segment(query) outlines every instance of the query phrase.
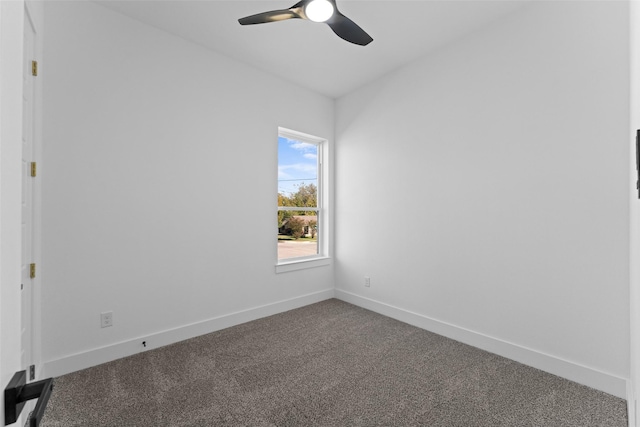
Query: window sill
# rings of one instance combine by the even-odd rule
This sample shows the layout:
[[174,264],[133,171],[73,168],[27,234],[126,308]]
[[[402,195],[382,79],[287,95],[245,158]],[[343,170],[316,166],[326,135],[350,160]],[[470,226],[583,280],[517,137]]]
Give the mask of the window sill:
[[275,266],[275,271],[277,274],[306,269],[330,265],[332,260],[328,257],[323,257],[321,258],[306,259],[284,262],[279,264]]

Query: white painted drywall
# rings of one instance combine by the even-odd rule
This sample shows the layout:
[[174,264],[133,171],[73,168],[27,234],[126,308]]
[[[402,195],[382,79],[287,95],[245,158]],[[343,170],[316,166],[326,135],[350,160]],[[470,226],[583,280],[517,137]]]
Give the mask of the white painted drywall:
[[[21,245],[21,192],[22,128],[21,124],[22,116],[23,28],[24,4],[21,0],[10,2],[0,2],[0,377],[3,391],[15,372],[20,370],[20,319]],[[0,399],[0,425],[4,426],[4,399]]]
[[[333,266],[328,266],[276,275],[276,220],[277,135],[278,125],[326,138],[333,144],[333,101],[97,5],[86,2],[47,2],[45,6],[45,60],[43,177],[43,257],[44,297],[42,310],[44,362],[55,365],[60,360],[170,331],[174,339],[187,338],[174,331],[220,317],[333,289]],[[113,311],[113,327],[100,329],[100,312]],[[304,64],[291,64],[304,72]]]
[[[620,379],[618,386],[629,376],[629,8],[627,2],[537,2],[476,33],[337,101],[336,206],[336,290],[369,299],[460,328],[535,353]],[[371,277],[371,288],[364,288],[364,276]]]

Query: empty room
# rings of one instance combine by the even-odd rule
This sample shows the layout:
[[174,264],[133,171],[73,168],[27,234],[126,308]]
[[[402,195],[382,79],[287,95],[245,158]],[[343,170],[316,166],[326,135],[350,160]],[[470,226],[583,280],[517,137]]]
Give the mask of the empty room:
[[280,1],[157,0],[0,1],[0,370],[5,397],[0,405],[0,426],[352,426],[637,426],[640,259],[639,202],[636,130],[640,128],[639,6],[635,1],[329,0]]

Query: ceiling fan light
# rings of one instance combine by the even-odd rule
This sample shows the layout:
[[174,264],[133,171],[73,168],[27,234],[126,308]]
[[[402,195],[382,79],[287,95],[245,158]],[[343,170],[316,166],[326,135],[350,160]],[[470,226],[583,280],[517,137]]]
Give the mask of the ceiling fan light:
[[305,13],[307,17],[311,20],[315,22],[325,22],[333,16],[334,11],[334,7],[332,3],[327,0],[312,0],[305,8]]

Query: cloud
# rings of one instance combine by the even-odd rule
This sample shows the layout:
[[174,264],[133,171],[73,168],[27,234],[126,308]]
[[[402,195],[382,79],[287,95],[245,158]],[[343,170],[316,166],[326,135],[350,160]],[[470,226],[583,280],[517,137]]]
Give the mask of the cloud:
[[294,193],[301,184],[317,183],[318,169],[318,165],[317,161],[318,153],[318,146],[314,144],[286,138],[280,137],[281,152],[279,150],[278,178],[278,192],[288,194]]
[[286,179],[290,179],[292,176],[285,171],[285,166],[279,165],[278,168],[278,179],[281,180]]
[[287,138],[285,138],[286,142],[289,144],[290,148],[300,151],[305,152],[316,152],[317,150],[317,146],[313,144]]
[[315,164],[303,163],[294,163],[296,164],[280,165],[278,167],[278,175],[280,180],[284,175],[288,178],[298,178],[300,177],[308,179],[314,179],[317,172],[317,168]]

